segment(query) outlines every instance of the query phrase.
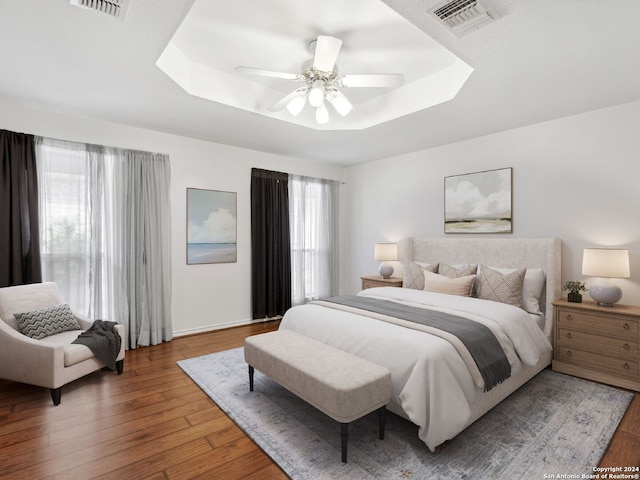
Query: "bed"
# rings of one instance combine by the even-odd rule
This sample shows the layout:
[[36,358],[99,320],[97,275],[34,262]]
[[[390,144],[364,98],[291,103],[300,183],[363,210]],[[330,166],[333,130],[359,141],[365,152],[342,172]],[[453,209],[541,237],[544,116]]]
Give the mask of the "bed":
[[[552,356],[551,340],[553,316],[552,301],[560,296],[560,241],[556,239],[456,238],[409,238],[401,242],[400,249],[403,261],[405,284],[403,288],[383,287],[368,289],[348,299],[350,303],[319,301],[291,308],[282,320],[280,328],[294,331],[384,366],[392,372],[392,395],[388,409],[418,425],[418,435],[431,451],[455,436],[550,364]],[[407,321],[404,317],[366,306],[370,303],[408,311],[412,315],[423,311],[475,325],[492,332],[502,348],[502,362],[509,362],[510,374],[490,384],[483,368],[469,360],[473,346],[464,345],[447,333],[437,333],[432,326]],[[476,265],[478,270],[473,280],[473,295],[492,298],[492,291],[487,295],[488,275],[499,271],[501,279],[524,278],[523,303],[520,307],[497,301],[447,293],[469,283],[468,269]],[[446,280],[444,289],[440,288],[443,278],[433,268],[454,270],[453,280]],[[426,292],[421,282],[427,283]]]

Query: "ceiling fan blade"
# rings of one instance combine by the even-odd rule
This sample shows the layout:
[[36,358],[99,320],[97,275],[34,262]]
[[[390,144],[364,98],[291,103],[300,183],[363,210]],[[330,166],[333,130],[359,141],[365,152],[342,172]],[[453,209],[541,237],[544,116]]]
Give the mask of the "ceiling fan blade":
[[329,36],[318,36],[315,49],[315,53],[313,67],[321,71],[328,72],[332,72],[335,64],[342,44],[342,40]]
[[275,78],[283,79],[288,80],[302,80],[301,75],[297,74],[278,72],[256,68],[243,66],[239,66],[234,68],[238,72],[247,74],[252,75]]
[[337,112],[343,117],[350,113],[355,107],[351,103],[339,90],[335,89],[327,93],[326,98],[332,105]]
[[340,77],[339,84],[345,87],[370,87],[368,88],[381,87],[387,88],[390,87],[398,87],[404,82],[404,78],[402,74],[363,74],[359,75],[345,75]]
[[304,97],[306,94],[308,89],[307,87],[303,87],[297,89],[280,100],[270,107],[269,108],[270,111],[279,111],[287,107],[288,104],[295,98],[300,97]]

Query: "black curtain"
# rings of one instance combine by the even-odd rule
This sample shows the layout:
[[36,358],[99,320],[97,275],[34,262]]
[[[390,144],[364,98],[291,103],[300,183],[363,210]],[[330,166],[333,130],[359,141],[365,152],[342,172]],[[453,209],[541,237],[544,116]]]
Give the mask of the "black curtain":
[[253,319],[259,319],[281,315],[291,307],[291,267],[288,188],[288,174],[253,168],[251,179],[251,226],[252,248],[252,303]]
[[0,287],[42,282],[39,240],[38,198],[38,190],[34,136],[26,134],[0,130]]

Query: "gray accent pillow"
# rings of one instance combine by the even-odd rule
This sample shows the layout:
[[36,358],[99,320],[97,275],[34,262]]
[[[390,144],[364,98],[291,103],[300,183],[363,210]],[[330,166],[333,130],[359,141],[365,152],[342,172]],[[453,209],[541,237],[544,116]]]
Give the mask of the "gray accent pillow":
[[34,339],[41,339],[55,334],[73,330],[82,330],[75,316],[71,310],[68,304],[62,304],[29,312],[13,314],[17,321],[19,330],[21,333]]
[[449,265],[444,263],[440,263],[437,274],[443,275],[449,278],[458,278],[477,274],[478,264],[462,265]]
[[522,299],[523,286],[526,269],[522,268],[516,270],[510,273],[501,273],[488,267],[483,266],[477,276],[477,294],[478,298],[504,303],[523,308]]
[[438,264],[433,264],[418,262],[411,262],[408,266],[407,270],[405,273],[403,281],[403,287],[420,290],[424,290],[424,271],[436,273],[438,268]]

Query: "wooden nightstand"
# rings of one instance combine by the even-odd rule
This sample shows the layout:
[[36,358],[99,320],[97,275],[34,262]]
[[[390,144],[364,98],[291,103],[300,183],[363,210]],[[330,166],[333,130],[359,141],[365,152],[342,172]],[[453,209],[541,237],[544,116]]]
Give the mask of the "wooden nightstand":
[[374,276],[365,276],[361,277],[362,285],[362,290],[369,288],[385,286],[398,287],[402,287],[403,283],[403,279],[398,277],[392,277],[385,279],[378,275]]
[[640,307],[616,304],[612,307],[599,307],[595,302],[571,303],[564,300],[554,301],[554,355],[551,369],[555,371],[633,390],[640,391]]

